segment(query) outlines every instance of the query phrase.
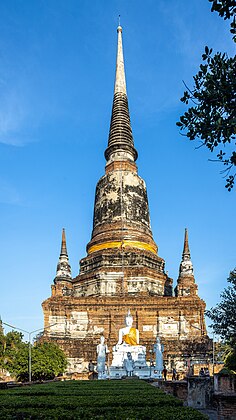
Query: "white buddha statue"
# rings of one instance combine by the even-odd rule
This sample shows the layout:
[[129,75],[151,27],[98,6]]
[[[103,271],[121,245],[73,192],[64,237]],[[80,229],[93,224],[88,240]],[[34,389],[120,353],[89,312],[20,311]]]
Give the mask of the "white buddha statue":
[[118,346],[119,345],[124,344],[128,345],[135,346],[139,345],[139,331],[135,328],[132,327],[133,322],[133,318],[130,312],[130,310],[128,310],[128,313],[126,317],[125,318],[125,322],[126,326],[125,327],[120,329],[119,332]]
[[127,353],[127,357],[124,361],[124,367],[126,371],[127,376],[133,376],[134,366],[134,362],[132,358],[132,356],[130,352]]
[[106,354],[110,352],[109,351],[107,346],[105,343],[105,337],[103,336],[100,337],[100,342],[97,346],[97,367],[98,375],[100,376],[105,374],[105,370]]
[[129,376],[133,376],[133,373],[141,378],[145,378],[150,376],[150,370],[146,362],[146,347],[139,344],[139,332],[136,328],[132,327],[133,322],[133,318],[129,310],[125,318],[125,327],[120,329],[119,330],[118,343],[113,347],[112,360],[110,370],[110,378],[114,378],[121,377],[125,374]]
[[160,339],[157,335],[156,340],[156,342],[153,347],[154,353],[155,351],[156,358],[155,367],[157,371],[162,372],[163,368],[163,355],[164,347],[162,343],[161,345]]

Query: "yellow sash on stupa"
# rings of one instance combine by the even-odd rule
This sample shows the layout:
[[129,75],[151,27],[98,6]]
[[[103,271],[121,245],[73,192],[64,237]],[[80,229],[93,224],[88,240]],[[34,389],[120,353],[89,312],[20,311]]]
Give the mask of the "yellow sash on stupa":
[[130,330],[128,334],[124,335],[123,336],[123,340],[126,344],[133,345],[137,345],[137,338],[136,329],[134,328],[130,328]]

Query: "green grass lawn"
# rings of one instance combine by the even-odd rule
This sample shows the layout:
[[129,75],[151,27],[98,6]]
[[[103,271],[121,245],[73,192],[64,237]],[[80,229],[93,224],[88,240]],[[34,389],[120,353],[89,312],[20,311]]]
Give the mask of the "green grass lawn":
[[29,386],[7,390],[0,390],[0,419],[111,419],[109,420],[120,419],[158,419],[162,420],[171,419],[176,420],[205,419],[207,418],[197,411],[183,406],[181,401],[171,396],[166,395],[160,390],[141,380],[115,380],[111,381],[72,381],[51,383],[39,385]]

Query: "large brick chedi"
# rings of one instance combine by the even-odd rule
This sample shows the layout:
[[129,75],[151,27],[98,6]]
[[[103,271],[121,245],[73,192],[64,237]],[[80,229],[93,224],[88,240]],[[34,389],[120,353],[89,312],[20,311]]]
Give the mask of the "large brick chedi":
[[210,342],[206,332],[204,317],[205,302],[198,297],[190,254],[187,229],[185,233],[183,254],[175,293],[173,293],[173,282],[165,271],[165,260],[158,255],[158,247],[154,241],[151,229],[147,193],[145,183],[138,175],[136,162],[138,154],[134,146],[127,97],[122,42],[122,28],[118,26],[118,44],[114,96],[108,143],[105,153],[106,162],[105,175],[98,181],[95,198],[93,228],[91,239],[87,246],[87,256],[80,261],[80,271],[78,276],[72,279],[66,244],[65,233],[63,229],[61,252],[52,289],[52,296],[42,303],[45,320],[45,332],[43,339],[56,341],[67,354],[69,362],[68,370],[78,372],[84,369],[90,359],[96,360],[96,349],[101,333],[105,336],[109,348],[116,344],[118,339],[118,329],[124,326],[124,318],[129,308],[134,319],[135,326],[140,331],[140,343],[150,350],[158,334],[165,347],[164,358],[169,368],[174,365],[179,370],[185,371],[190,358],[197,361],[205,360],[209,350]]

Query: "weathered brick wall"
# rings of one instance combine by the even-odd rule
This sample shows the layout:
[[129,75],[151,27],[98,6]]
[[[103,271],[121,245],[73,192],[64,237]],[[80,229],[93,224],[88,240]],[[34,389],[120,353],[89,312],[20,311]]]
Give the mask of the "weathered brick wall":
[[220,373],[214,376],[214,388],[215,392],[222,393],[236,393],[236,375],[232,374],[224,374]]
[[[164,359],[169,371],[175,365],[178,372],[186,373],[187,360],[191,358],[198,361],[203,360],[212,348],[211,342],[206,334],[205,325],[202,319],[202,314],[205,303],[198,298],[194,300],[188,297],[175,298],[171,297],[151,297],[144,294],[142,298],[128,296],[79,298],[60,296],[54,296],[43,303],[46,330],[44,339],[56,341],[66,353],[69,358],[74,360],[74,371],[81,371],[91,358],[96,363],[96,346],[99,342],[101,334],[105,336],[110,352],[118,340],[118,330],[124,326],[124,320],[129,308],[134,320],[133,325],[140,331],[140,344],[147,346],[147,357],[149,361],[149,352],[152,348],[158,334],[164,346]],[[199,329],[191,327],[197,324]]]
[[[222,363],[216,362],[214,364],[214,368],[213,370],[212,355],[209,360],[208,360],[204,363],[195,364],[193,367],[193,375],[198,376],[200,376],[199,375],[201,368],[208,368],[210,376],[213,376],[213,371],[214,369],[214,374],[216,374],[222,369],[224,365],[222,361]],[[212,353],[212,350],[211,351]]]
[[182,400],[183,401],[187,401],[188,391],[187,381],[179,381],[181,382],[171,381],[167,380],[167,381],[162,380],[158,380],[158,382],[154,382],[153,385],[161,389],[168,394],[172,395]]
[[218,420],[236,420],[236,394],[219,394],[214,396],[214,401],[216,402],[217,406],[217,410]]
[[212,399],[213,395],[213,382],[212,378],[193,377],[189,377],[188,380],[188,394],[187,403],[189,407],[204,409],[211,406]]

